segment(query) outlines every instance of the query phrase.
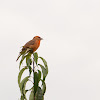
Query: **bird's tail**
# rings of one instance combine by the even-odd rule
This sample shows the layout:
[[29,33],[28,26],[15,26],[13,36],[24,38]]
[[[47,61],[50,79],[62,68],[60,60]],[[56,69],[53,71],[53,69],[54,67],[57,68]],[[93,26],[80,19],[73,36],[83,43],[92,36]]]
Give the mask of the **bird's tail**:
[[20,57],[20,56],[24,54],[26,51],[26,49],[22,49],[18,56],[16,62]]
[[18,56],[16,61],[20,58],[21,54],[18,55],[20,56]]

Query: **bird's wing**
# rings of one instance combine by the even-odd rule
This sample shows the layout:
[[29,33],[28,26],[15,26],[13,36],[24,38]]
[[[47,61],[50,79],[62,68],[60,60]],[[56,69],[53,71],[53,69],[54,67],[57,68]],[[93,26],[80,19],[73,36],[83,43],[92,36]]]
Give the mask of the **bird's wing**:
[[27,48],[28,48],[32,45],[34,45],[35,41],[33,40],[31,40],[25,44],[22,49],[21,52],[20,52],[18,57],[16,61],[20,58],[20,56],[24,54],[26,52]]
[[30,40],[30,41],[26,43],[23,47],[26,48],[30,47],[30,45],[34,45],[35,43],[35,41],[34,40]]

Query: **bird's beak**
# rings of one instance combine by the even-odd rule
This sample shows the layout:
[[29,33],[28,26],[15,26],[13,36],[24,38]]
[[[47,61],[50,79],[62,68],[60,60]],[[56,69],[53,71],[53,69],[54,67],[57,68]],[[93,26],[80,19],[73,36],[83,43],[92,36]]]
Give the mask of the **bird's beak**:
[[44,39],[40,37],[40,40],[42,40]]

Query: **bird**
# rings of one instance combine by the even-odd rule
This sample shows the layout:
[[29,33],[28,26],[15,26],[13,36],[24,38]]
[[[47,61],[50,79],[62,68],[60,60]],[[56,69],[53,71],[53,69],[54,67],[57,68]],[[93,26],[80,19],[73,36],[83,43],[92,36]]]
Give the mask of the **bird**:
[[19,59],[22,54],[23,54],[28,50],[30,50],[31,53],[35,52],[39,47],[40,45],[40,41],[44,39],[39,36],[35,36],[34,38],[33,36],[33,39],[27,42],[22,48],[16,61]]

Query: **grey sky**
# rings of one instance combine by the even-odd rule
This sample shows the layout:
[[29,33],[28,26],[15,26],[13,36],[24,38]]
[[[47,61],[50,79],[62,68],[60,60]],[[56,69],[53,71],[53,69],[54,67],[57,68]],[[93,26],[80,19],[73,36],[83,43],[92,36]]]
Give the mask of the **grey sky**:
[[47,60],[49,67],[49,72],[48,76],[46,80],[47,86],[47,91],[45,96],[45,100],[100,100],[100,0],[28,0],[1,0],[0,3],[0,44],[1,48],[0,57],[0,69],[1,67],[0,74],[0,100],[16,100],[20,97],[20,93],[17,82],[17,76],[19,71],[18,68],[18,61],[16,64],[16,59],[20,50],[21,45],[22,46],[36,35],[40,36],[45,39],[41,43],[40,47],[37,51],[39,55],[43,57]]

